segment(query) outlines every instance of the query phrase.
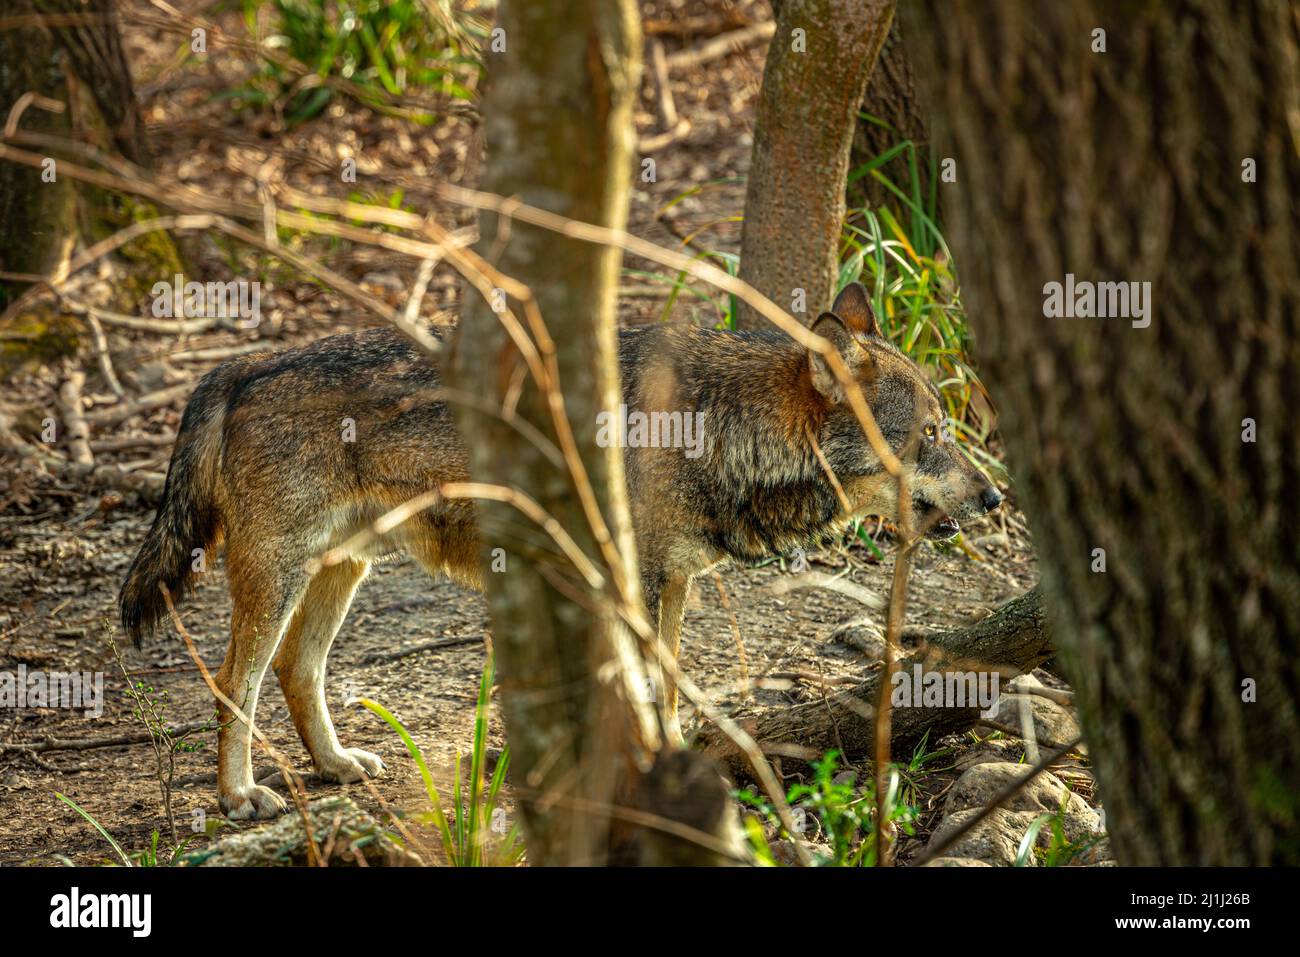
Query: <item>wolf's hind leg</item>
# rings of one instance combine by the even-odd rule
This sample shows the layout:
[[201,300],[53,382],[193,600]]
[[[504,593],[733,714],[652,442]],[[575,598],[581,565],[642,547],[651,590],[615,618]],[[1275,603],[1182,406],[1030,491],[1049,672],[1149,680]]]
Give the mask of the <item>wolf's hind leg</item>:
[[[216,685],[252,721],[255,717],[260,685],[305,586],[306,576],[288,548],[277,549],[274,541],[262,541],[254,545],[232,541],[227,546],[227,564],[232,600],[232,635],[226,658],[216,677]],[[254,782],[251,758],[251,732],[249,726],[219,702],[218,763],[218,793],[220,810],[232,820],[263,819],[276,816],[286,810],[286,803],[273,791]]]
[[[674,663],[678,661],[684,614],[692,582],[689,576],[677,574],[670,576],[664,584],[659,596],[660,604],[658,620],[658,633],[662,643]],[[683,740],[678,716],[679,692],[676,683],[661,666],[659,670],[661,686],[665,694],[664,711],[666,732],[678,742]]]
[[353,560],[323,569],[312,578],[290,624],[273,665],[294,723],[322,778],[346,784],[378,775],[385,767],[381,759],[370,752],[341,746],[331,720],[325,694],[327,656],[358,586],[368,571],[369,563]]

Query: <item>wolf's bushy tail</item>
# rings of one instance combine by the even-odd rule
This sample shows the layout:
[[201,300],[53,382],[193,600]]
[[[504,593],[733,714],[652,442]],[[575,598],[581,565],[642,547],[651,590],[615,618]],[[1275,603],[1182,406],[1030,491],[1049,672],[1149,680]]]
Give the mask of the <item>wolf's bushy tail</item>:
[[166,604],[159,586],[163,583],[176,598],[193,583],[193,549],[207,549],[218,542],[222,523],[215,496],[226,395],[226,371],[220,367],[203,378],[188,401],[175,444],[161,500],[152,527],[130,567],[119,597],[121,625],[137,646],[166,613]]

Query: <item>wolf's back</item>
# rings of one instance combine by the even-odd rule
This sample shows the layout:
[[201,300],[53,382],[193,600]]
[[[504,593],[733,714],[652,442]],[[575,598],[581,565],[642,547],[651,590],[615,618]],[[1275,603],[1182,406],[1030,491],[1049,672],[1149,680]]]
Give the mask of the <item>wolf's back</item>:
[[222,426],[232,370],[224,365],[204,376],[189,399],[174,448],[162,497],[151,529],[131,565],[119,597],[120,620],[124,630],[137,645],[166,613],[166,604],[159,586],[164,584],[175,597],[192,584],[192,551],[197,548],[209,549],[220,535],[220,516],[216,500]]

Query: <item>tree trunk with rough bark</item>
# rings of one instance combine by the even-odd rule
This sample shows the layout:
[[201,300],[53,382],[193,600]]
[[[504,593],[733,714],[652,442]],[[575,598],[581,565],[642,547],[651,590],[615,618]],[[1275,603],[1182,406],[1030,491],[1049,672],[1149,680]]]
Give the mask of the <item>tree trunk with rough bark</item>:
[[[0,230],[0,271],[28,275],[47,275],[66,259],[76,235],[76,195],[71,180],[59,180],[56,168],[52,173],[5,162],[0,165],[0,220],[6,227]],[[0,110],[5,118],[23,95],[30,92],[52,99],[67,100],[66,80],[58,59],[58,48],[48,30],[34,24],[0,31]],[[22,126],[32,131],[67,136],[71,128],[68,112],[60,114],[29,106]],[[18,280],[0,278],[0,310],[27,284]],[[25,3],[8,2],[0,6],[0,12],[9,15],[31,14],[35,11]]]
[[[108,0],[80,3],[69,0],[11,0],[0,7],[11,15],[58,16],[83,15],[88,21],[51,26],[31,25],[0,31],[0,108],[5,116],[25,93],[33,92],[66,105],[61,114],[29,105],[20,122],[20,129],[75,137],[119,153],[137,164],[147,164],[148,154],[131,78]],[[92,209],[76,213],[76,191],[69,180],[59,180],[56,164],[52,181],[40,171],[13,164],[0,164],[0,215],[8,226],[0,235],[0,270],[42,275],[53,270],[77,237],[77,225],[96,218]]]
[[[902,37],[900,18],[895,17],[870,79],[860,109],[873,119],[858,119],[854,133],[849,165],[849,173],[907,139],[915,143],[918,180],[923,203],[932,189],[929,165],[929,129],[916,94],[915,79]],[[847,183],[846,202],[852,208],[865,206],[871,208],[898,202],[897,197],[869,173]],[[878,170],[905,192],[909,191],[911,176],[908,158],[905,152],[881,166]]]
[[[758,105],[742,232],[740,276],[780,306],[809,321],[830,306],[835,291],[849,153],[865,88],[893,16],[895,0],[783,0],[777,11],[777,28],[769,47]],[[767,325],[750,307],[741,304],[737,323],[742,327],[761,328]]]
[[[985,380],[1000,404],[1009,462],[1040,547],[1044,586],[1062,667],[1074,686],[1117,858],[1132,865],[1300,864],[1300,523],[1300,446],[1293,426],[1300,395],[1300,22],[1286,0],[1230,5],[1211,1],[1137,5],[1099,0],[1034,5],[959,5],[927,0],[910,8],[904,24],[937,142],[956,159],[957,183],[943,185],[954,254]],[[1115,318],[1059,317],[1056,299],[1074,281],[1073,315],[1088,312],[1088,292],[1101,293]],[[1144,310],[1110,290],[1079,283],[1151,283]]]
[[[500,699],[511,752],[511,783],[519,796],[530,864],[717,863],[729,858],[630,819],[650,814],[728,840],[734,816],[721,777],[698,755],[662,749],[640,650],[604,595],[578,573],[545,532],[510,505],[483,500],[478,509],[483,568],[500,678]],[[497,9],[506,51],[488,54],[488,84],[483,107],[488,160],[481,187],[580,221],[621,229],[627,214],[634,141],[632,114],[639,83],[640,28],[633,0],[509,0]],[[608,565],[571,475],[503,419],[466,404],[456,405],[459,424],[471,447],[470,470],[474,480],[518,489],[539,503],[606,577],[621,575],[636,595],[635,555],[619,447],[597,447],[597,415],[619,407],[615,309],[620,252],[484,213],[478,250],[500,273],[528,284],[554,345],[553,358],[579,455],[621,561]],[[490,302],[469,286],[450,372],[456,385],[494,407],[511,407],[559,446],[550,408]],[[523,302],[512,296],[495,304],[508,306],[538,343]]]
[[[14,142],[49,157],[50,167],[40,171],[13,163],[0,163],[0,271],[12,276],[0,279],[0,311],[14,301],[30,284],[17,276],[51,275],[79,249],[94,243],[134,222],[159,215],[154,205],[60,177],[57,163],[63,157],[85,164],[86,156],[70,154],[66,146],[42,138],[54,135],[148,167],[150,155],[111,0],[8,0],[0,4],[0,16],[32,18],[33,23],[0,31],[0,122],[27,92],[63,105],[59,113],[30,102],[17,123]],[[166,233],[151,233],[119,248],[112,258],[119,269],[113,301],[97,305],[133,313],[153,284],[182,270],[182,255]],[[32,358],[47,359],[76,347],[78,320],[47,304],[28,309],[8,331],[15,337],[0,357],[0,371]]]

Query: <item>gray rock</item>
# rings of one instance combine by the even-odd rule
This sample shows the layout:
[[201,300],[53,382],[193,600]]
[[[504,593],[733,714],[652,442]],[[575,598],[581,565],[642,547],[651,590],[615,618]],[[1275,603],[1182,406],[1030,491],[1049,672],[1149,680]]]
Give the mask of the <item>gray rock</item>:
[[1098,841],[1081,850],[1069,863],[1074,866],[1117,866],[1110,843],[1109,837],[1101,837]]
[[[397,844],[379,823],[346,796],[320,798],[306,805],[313,837],[320,854],[327,855],[330,867],[358,865],[357,857],[362,856],[367,866],[420,866],[424,863],[417,855]],[[275,822],[227,837],[205,848],[185,856],[184,863],[189,866],[305,866],[308,862],[308,845],[301,815],[293,807]]]
[[[945,851],[945,858],[965,858],[981,861],[991,866],[1013,866],[1021,839],[1038,814],[1030,811],[1009,811],[999,807]],[[931,838],[931,845],[941,842],[981,812],[980,807],[953,812],[943,819]],[[1035,866],[1036,860],[1031,856],[1027,863]]]
[[[1012,812],[1054,813],[1064,806],[1063,826],[1067,839],[1075,841],[1097,832],[1101,818],[1081,796],[1069,790],[1060,779],[1048,772],[1043,772],[1027,784],[1001,807]],[[1029,766],[1005,762],[983,762],[967,769],[949,793],[944,813],[951,815],[960,811],[986,807],[1005,788],[1029,772]]]
[[[769,844],[774,859],[778,864],[786,866],[797,866],[799,862],[792,840],[777,840]],[[801,841],[802,846],[814,860],[832,858],[834,853],[833,848],[829,845],[816,842]]]
[[992,865],[986,861],[972,858],[949,856],[945,855],[934,859],[926,863],[924,866],[931,867],[991,867]]
[[1028,702],[1034,722],[1034,735],[1040,745],[1051,747],[1060,747],[1077,738],[1080,732],[1078,721],[1069,710],[1046,698],[1036,695],[1025,695],[1003,692],[996,702],[997,712],[993,720],[1017,731],[1020,727],[1022,702]]
[[963,772],[979,764],[990,763],[1003,763],[1017,759],[1023,752],[1023,747],[1018,742],[1005,739],[992,739],[982,742],[980,749],[957,755],[954,760],[954,769]]

